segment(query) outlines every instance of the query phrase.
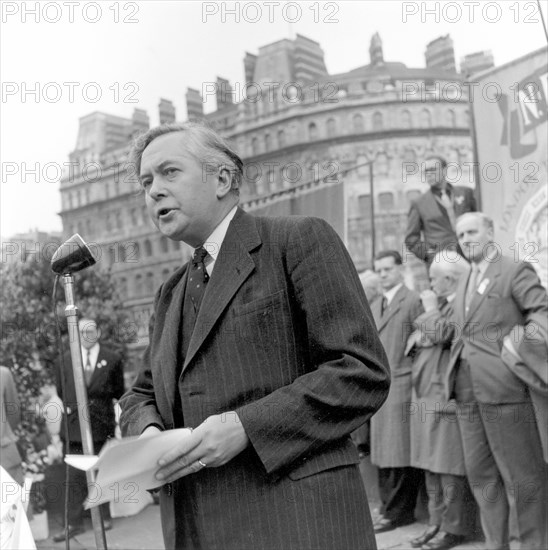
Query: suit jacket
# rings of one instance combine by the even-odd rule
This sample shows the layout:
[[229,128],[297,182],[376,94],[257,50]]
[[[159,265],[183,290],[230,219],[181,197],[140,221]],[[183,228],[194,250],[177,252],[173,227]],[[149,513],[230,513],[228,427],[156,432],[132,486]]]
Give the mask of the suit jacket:
[[[436,252],[449,248],[459,249],[455,232],[451,225],[450,219],[446,209],[440,204],[435,195],[430,188],[411,203],[408,215],[408,221],[405,239],[405,243],[408,249],[421,260],[430,263]],[[476,202],[473,190],[467,187],[456,186],[452,187],[454,209],[456,217],[468,212],[477,211]]]
[[515,325],[526,325],[533,313],[548,315],[548,296],[532,266],[525,262],[516,262],[507,257],[500,256],[489,265],[473,296],[467,315],[464,303],[468,277],[461,277],[454,302],[454,314],[453,321],[455,336],[445,383],[446,399],[453,390],[457,364],[464,349],[469,363],[474,395],[478,402],[489,403],[521,403],[529,400],[527,387],[504,363],[501,358],[504,338]]
[[[113,399],[119,399],[124,392],[124,381],[122,357],[106,344],[100,343],[100,349],[90,383],[87,389],[89,416],[93,439],[95,448],[95,452],[99,452],[101,446],[110,438],[114,436],[115,428],[115,419]],[[58,364],[56,382],[59,397],[63,400],[64,405],[67,409],[69,438],[71,442],[82,443],[77,400],[70,354],[66,354],[64,358],[65,372],[66,394],[64,394],[60,378],[60,370]],[[64,416],[63,418],[60,434],[64,439]]]
[[123,434],[139,435],[151,422],[170,430],[174,425],[174,405],[178,386],[185,426],[195,427],[211,415],[235,409],[251,442],[247,448],[222,467],[204,469],[161,490],[162,523],[166,548],[196,546],[196,539],[206,548],[316,548],[375,547],[365,496],[357,467],[359,459],[349,435],[378,409],[386,397],[389,381],[386,356],[378,338],[363,289],[349,255],[333,229],[321,219],[297,217],[273,218],[252,216],[238,209],[221,247],[199,311],[177,384],[182,309],[188,264],[175,273],[157,292],[150,332],[150,343],[145,353],[142,369],[133,387],[121,398]]
[[451,323],[453,309],[452,304],[445,299],[437,310],[422,313],[415,321],[415,329],[433,345],[426,347],[419,347],[413,360],[412,372],[413,388],[413,402],[416,406],[413,411],[419,422],[411,422],[411,465],[432,472],[465,476],[464,456],[456,412],[456,402],[445,400],[444,389],[445,372],[448,366],[452,336]]
[[518,325],[513,332],[512,339],[518,355],[516,356],[504,347],[501,356],[504,362],[529,388],[543,451],[544,460],[548,463],[548,333],[548,319],[546,315],[533,313],[529,316],[531,323],[526,327]]
[[413,331],[413,322],[422,311],[422,305],[418,294],[403,285],[396,293],[382,317],[381,314],[382,297],[378,297],[371,306],[381,340],[387,353],[392,379],[388,399],[371,420],[371,462],[380,467],[410,467],[410,423],[415,415],[410,411],[409,417],[405,417],[407,404],[411,404],[412,396],[411,385],[412,365],[412,357],[404,355],[405,346],[408,338]]

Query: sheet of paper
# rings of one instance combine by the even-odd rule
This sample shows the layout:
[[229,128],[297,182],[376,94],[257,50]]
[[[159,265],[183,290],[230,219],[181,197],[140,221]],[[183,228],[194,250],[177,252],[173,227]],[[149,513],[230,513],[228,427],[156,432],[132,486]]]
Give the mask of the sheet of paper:
[[165,453],[191,435],[190,429],[183,429],[168,430],[146,438],[131,437],[107,442],[98,456],[80,455],[67,455],[64,460],[74,467],[86,471],[92,469],[96,471],[95,481],[89,488],[88,496],[85,507],[89,508],[113,500],[131,503],[134,496],[142,489],[154,489],[164,484],[153,477],[158,469],[158,461]]

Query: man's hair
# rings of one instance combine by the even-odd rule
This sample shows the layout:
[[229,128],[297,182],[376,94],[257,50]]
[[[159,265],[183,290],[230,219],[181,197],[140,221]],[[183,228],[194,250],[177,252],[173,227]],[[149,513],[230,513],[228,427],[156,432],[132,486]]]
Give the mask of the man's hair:
[[137,177],[140,173],[142,156],[144,151],[152,141],[159,137],[170,133],[179,132],[183,133],[186,139],[185,150],[206,170],[210,166],[227,168],[231,175],[231,190],[239,195],[239,189],[243,176],[243,163],[240,157],[229,145],[226,140],[211,128],[202,123],[192,122],[184,123],[168,123],[152,128],[135,139],[129,154],[129,162],[135,166]]
[[436,154],[432,155],[430,155],[425,158],[425,161],[432,160],[436,160],[440,163],[442,170],[446,168],[448,164],[445,158],[440,155]]
[[493,219],[483,212],[467,212],[458,217],[456,221],[456,224],[463,220],[470,218],[476,219],[480,219],[484,226],[488,229],[494,230],[494,224]]
[[403,263],[401,254],[396,250],[383,250],[376,254],[374,261],[377,261],[386,258],[393,258],[396,265],[402,265],[402,262]]
[[445,275],[449,276],[456,281],[470,270],[470,265],[466,260],[455,251],[445,250],[436,253],[430,267],[430,271],[436,269],[440,271]]

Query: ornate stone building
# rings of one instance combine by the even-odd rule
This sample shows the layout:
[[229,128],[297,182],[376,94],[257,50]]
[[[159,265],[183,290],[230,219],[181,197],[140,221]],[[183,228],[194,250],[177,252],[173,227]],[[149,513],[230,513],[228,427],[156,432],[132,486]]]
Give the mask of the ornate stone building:
[[[219,77],[216,83],[204,84],[201,91],[190,87],[186,94],[188,119],[205,119],[230,139],[245,161],[245,182],[242,188],[242,201],[245,209],[268,215],[293,214],[315,215],[326,218],[342,236],[359,270],[371,267],[373,249],[394,248],[401,250],[409,201],[427,187],[419,167],[428,153],[442,153],[452,164],[455,183],[473,185],[472,155],[468,96],[460,74],[433,68],[408,68],[402,63],[384,61],[381,38],[376,34],[370,42],[370,63],[342,74],[328,74],[320,44],[300,35],[261,47],[257,55],[247,53],[244,60],[245,82],[232,84]],[[186,245],[168,240],[159,235],[148,218],[134,173],[124,165],[131,137],[149,128],[148,115],[137,108],[131,120],[95,112],[81,119],[76,149],[70,156],[72,169],[61,181],[63,227],[67,236],[78,231],[86,240],[100,244],[100,266],[112,269],[140,330],[135,352],[144,345],[154,289],[191,255]],[[423,267],[407,254],[408,275],[419,288],[425,284]],[[176,120],[175,108],[164,98],[159,105],[161,121]],[[217,110],[204,116],[200,96],[216,95]]]

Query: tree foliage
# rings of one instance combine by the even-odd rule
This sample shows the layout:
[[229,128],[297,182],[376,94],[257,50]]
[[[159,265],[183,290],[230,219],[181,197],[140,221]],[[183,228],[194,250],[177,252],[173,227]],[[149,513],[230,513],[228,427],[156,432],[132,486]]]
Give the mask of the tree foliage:
[[[22,262],[0,265],[1,284],[0,289],[0,363],[12,370],[18,389],[23,415],[20,437],[20,447],[27,456],[32,450],[33,441],[40,431],[39,419],[33,413],[42,386],[54,381],[54,365],[58,361],[60,353],[68,351],[68,333],[65,315],[65,302],[62,279],[58,285],[56,295],[57,304],[55,313],[52,293],[55,276],[51,270],[49,258],[39,255]],[[95,318],[102,332],[102,340],[107,340],[122,353],[130,335],[128,319],[124,311],[116,283],[111,274],[94,267],[75,274],[75,300],[81,317]],[[58,326],[62,336],[62,348],[57,343],[57,330]]]

